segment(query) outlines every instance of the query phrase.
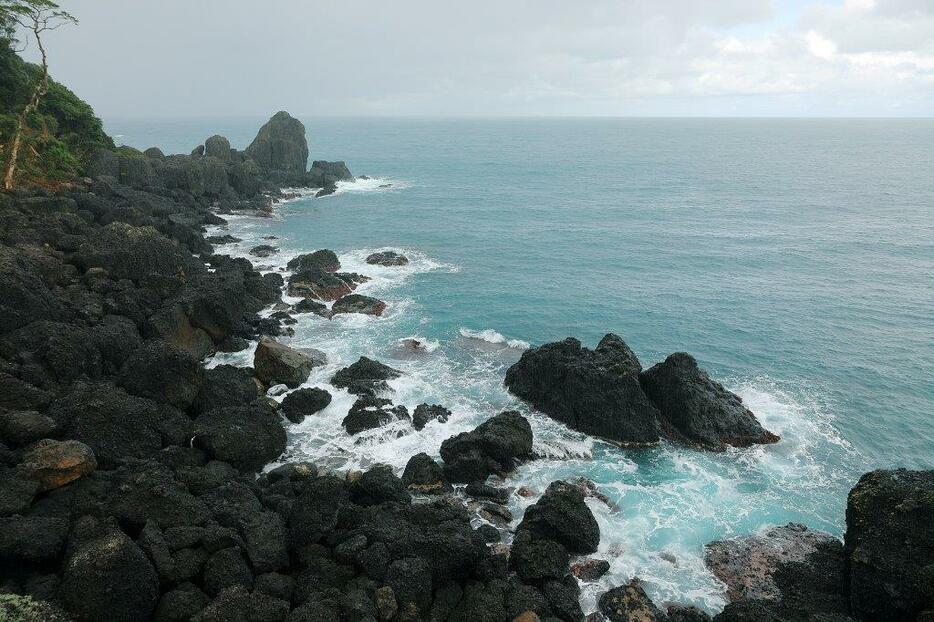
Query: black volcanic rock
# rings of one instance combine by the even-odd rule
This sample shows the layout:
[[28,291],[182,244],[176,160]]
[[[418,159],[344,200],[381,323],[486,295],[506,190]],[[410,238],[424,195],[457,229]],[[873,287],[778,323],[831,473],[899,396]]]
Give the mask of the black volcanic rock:
[[452,414],[450,410],[440,405],[431,405],[424,403],[416,407],[412,417],[412,426],[417,430],[421,430],[431,421],[436,420],[443,423],[447,421]]
[[522,522],[517,526],[517,531],[527,530],[536,538],[553,540],[559,542],[571,553],[591,553],[596,551],[600,541],[600,529],[592,512],[585,502],[584,495],[579,486],[560,481],[556,481],[551,483],[537,502],[526,509]]
[[710,379],[706,372],[699,368],[695,359],[687,353],[675,353],[641,374],[640,381],[644,391],[658,408],[665,428],[673,437],[707,449],[723,450],[726,445],[743,446],[759,443],[773,443],[779,441],[778,437],[762,427],[753,413],[743,405],[741,398],[725,389],[718,383]]
[[149,340],[132,354],[124,365],[120,373],[120,385],[132,394],[167,403],[184,410],[189,407],[198,395],[203,381],[203,371],[197,360],[186,351],[171,345],[161,340]]
[[325,390],[318,388],[304,388],[289,393],[283,400],[281,404],[282,413],[293,423],[299,423],[303,420],[305,416],[315,414],[329,405],[332,399],[332,395]]
[[278,252],[278,248],[270,245],[262,244],[263,245],[258,245],[250,249],[249,254],[258,257],[263,258],[268,257]]
[[261,127],[255,139],[245,150],[245,154],[263,168],[293,174],[305,174],[307,166],[308,148],[304,125],[284,111],[280,111]]
[[71,553],[65,566],[61,587],[62,597],[69,611],[83,619],[94,620],[109,620],[115,622],[132,622],[149,619],[155,609],[159,593],[158,576],[146,556],[135,543],[122,533],[115,531],[106,535],[81,544]]
[[391,400],[368,395],[362,395],[355,402],[342,422],[343,426],[349,434],[355,435],[367,430],[380,427],[397,420],[409,418],[409,414],[404,405],[392,406]]
[[214,157],[224,162],[229,162],[231,159],[231,147],[227,138],[219,135],[215,135],[208,138],[204,144],[205,156],[210,157]]
[[641,622],[666,622],[668,618],[666,614],[657,607],[646,594],[639,579],[633,579],[629,583],[609,590],[600,597],[598,603],[599,610],[608,622],[630,622],[634,620]]
[[287,268],[295,272],[299,272],[309,270],[320,270],[326,272],[335,272],[340,269],[341,265],[335,252],[328,249],[321,249],[313,252],[299,255],[292,259],[287,264]]
[[351,313],[364,314],[376,316],[381,316],[387,307],[386,303],[375,298],[359,294],[348,294],[338,299],[331,307],[331,316],[343,313]]
[[411,457],[407,463],[402,475],[402,481],[410,491],[425,494],[439,494],[447,491],[451,488],[445,481],[442,467],[426,453],[422,452]]
[[289,295],[299,297],[314,298],[326,301],[333,301],[350,294],[356,285],[341,278],[336,274],[313,268],[299,271],[289,276]]
[[624,443],[653,443],[659,441],[658,411],[644,393],[639,383],[640,364],[634,354],[618,336],[608,333],[593,351],[582,347],[579,341],[572,338],[527,350],[516,363],[507,370],[505,384],[510,391],[539,410],[581,432]]
[[258,469],[279,456],[286,448],[286,435],[276,411],[267,405],[258,402],[249,406],[220,408],[203,413],[195,420],[194,443],[216,459],[228,462],[241,469],[252,470]]
[[408,258],[400,254],[393,251],[381,251],[370,255],[364,260],[369,264],[387,266],[398,266],[407,265],[409,262]]
[[444,471],[448,479],[453,482],[469,482],[485,480],[489,475],[496,473],[509,473],[517,463],[532,457],[532,431],[528,421],[516,411],[506,411],[489,419],[470,432],[464,432],[446,439],[441,445],[440,454],[445,463]]
[[846,512],[847,529],[845,534],[846,578],[847,594],[852,615],[861,620],[877,619],[902,620],[912,619],[923,611],[934,609],[934,482],[934,471],[915,471],[900,469],[873,471],[862,476],[849,495]]
[[336,372],[331,379],[331,385],[340,388],[346,388],[350,393],[358,395],[374,395],[381,392],[388,392],[390,388],[386,381],[400,377],[402,372],[367,357],[361,357],[356,362]]

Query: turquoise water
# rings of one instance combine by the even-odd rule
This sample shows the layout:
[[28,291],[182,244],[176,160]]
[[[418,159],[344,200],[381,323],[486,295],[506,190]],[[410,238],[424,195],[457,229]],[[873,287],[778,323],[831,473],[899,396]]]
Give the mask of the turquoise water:
[[[450,422],[396,438],[394,428],[353,443],[338,425],[352,400],[340,393],[325,413],[290,430],[290,458],[307,457],[340,470],[382,461],[400,468],[415,451],[436,452],[441,440],[507,407],[524,408],[501,387],[504,370],[525,347],[574,335],[591,347],[607,331],[622,335],[647,367],[675,350],[691,351],[711,374],[742,396],[766,426],[784,437],[780,444],[711,455],[669,446],[630,452],[595,442],[531,412],[537,449],[544,457],[523,467],[508,483],[542,489],[552,479],[582,474],[598,483],[613,507],[592,503],[603,533],[600,554],[612,562],[611,574],[599,585],[584,586],[585,610],[601,590],[637,574],[646,580],[653,598],[722,607],[722,587],[702,567],[704,542],[794,520],[842,535],[846,493],[863,471],[879,467],[934,467],[934,141],[934,120],[493,120],[305,119],[313,158],[346,160],[353,171],[380,179],[346,186],[329,199],[302,198],[279,206],[275,219],[232,219],[230,230],[246,240],[230,250],[241,255],[263,235],[278,235],[282,256],[268,260],[267,269],[279,269],[290,255],[320,247],[336,249],[346,267],[376,277],[359,291],[386,299],[390,309],[384,318],[301,316],[294,342],[326,351],[332,363],[309,381],[324,386],[331,371],[367,353],[408,372],[396,385],[396,401],[412,407],[422,401],[444,402],[456,413]],[[207,119],[178,122],[113,121],[108,129],[128,144],[186,153],[210,134],[223,133],[242,148],[254,134],[261,119]],[[401,249],[415,260],[405,269],[374,268],[361,260],[379,248]],[[434,351],[413,357],[396,343],[411,335],[427,341]],[[527,501],[517,498],[512,507],[518,519]]]

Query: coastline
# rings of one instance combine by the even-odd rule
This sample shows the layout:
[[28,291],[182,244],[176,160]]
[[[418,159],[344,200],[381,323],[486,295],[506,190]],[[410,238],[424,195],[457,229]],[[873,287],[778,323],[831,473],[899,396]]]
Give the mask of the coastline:
[[[384,619],[479,619],[495,610],[494,620],[526,615],[579,620],[586,612],[573,608],[580,586],[558,565],[561,576],[539,576],[510,558],[505,543],[487,543],[495,534],[473,528],[478,510],[497,516],[488,499],[501,493],[481,490],[474,507],[460,505],[465,496],[419,494],[447,477],[423,460],[423,479],[407,479],[379,467],[340,478],[318,472],[318,465],[288,464],[253,477],[286,448],[280,398],[268,403],[252,378],[222,364],[204,367],[195,353],[231,349],[288,333],[287,320],[268,313],[279,301],[287,280],[274,272],[261,273],[242,261],[209,254],[201,227],[220,224],[205,198],[155,185],[134,159],[100,167],[97,180],[55,195],[23,193],[5,197],[4,247],[5,277],[18,276],[4,309],[5,408],[29,414],[15,434],[4,431],[6,474],[4,522],[9,534],[2,550],[7,589],[57,603],[88,619],[173,616],[191,610],[203,620],[226,619],[234,609],[262,612],[271,619],[303,619],[300,615],[377,617]],[[555,492],[573,511],[552,520],[586,520],[588,487]],[[662,619],[640,586],[628,586],[601,615],[624,602]],[[536,537],[529,550],[539,556],[555,542],[586,554],[591,544],[569,543],[526,526]],[[829,553],[842,572],[835,612],[845,615],[842,546]],[[296,179],[278,170],[261,180],[275,197],[280,183]],[[126,413],[140,413],[148,443],[138,444],[139,423],[120,427]],[[116,595],[102,591],[114,579],[137,581]],[[510,469],[514,457],[530,458],[530,445],[498,466]],[[57,444],[43,444],[52,457],[35,450],[47,435]],[[247,199],[250,206],[271,209],[255,195]],[[245,421],[249,423],[243,436],[227,434]],[[498,592],[498,604],[487,603],[481,593]],[[68,300],[68,318],[55,310]],[[51,482],[41,480],[50,469],[57,475]],[[543,558],[531,557],[529,567],[540,565]],[[134,436],[130,452],[122,445]]]

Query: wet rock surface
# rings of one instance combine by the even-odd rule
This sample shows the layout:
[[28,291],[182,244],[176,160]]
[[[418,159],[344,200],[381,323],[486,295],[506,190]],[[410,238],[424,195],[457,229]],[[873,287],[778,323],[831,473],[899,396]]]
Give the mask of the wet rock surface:
[[506,411],[487,420],[472,431],[459,434],[445,440],[441,445],[440,453],[444,463],[444,471],[448,479],[453,482],[469,482],[485,480],[491,473],[504,474],[509,472],[520,462],[532,457],[532,431],[528,421],[516,411]]

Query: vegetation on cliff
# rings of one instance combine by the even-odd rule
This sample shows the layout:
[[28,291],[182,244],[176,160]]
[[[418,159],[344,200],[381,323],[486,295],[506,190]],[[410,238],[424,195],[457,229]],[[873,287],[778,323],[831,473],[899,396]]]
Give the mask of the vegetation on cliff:
[[18,54],[31,42],[29,37],[16,37],[17,9],[39,6],[40,10],[56,12],[57,8],[53,3],[19,2],[1,2],[0,7],[0,161],[6,177],[18,132],[21,138],[16,148],[16,160],[10,180],[13,185],[37,185],[52,187],[83,174],[93,153],[100,148],[114,148],[113,140],[104,132],[101,121],[90,106],[66,87],[50,78],[42,66],[25,62]]

